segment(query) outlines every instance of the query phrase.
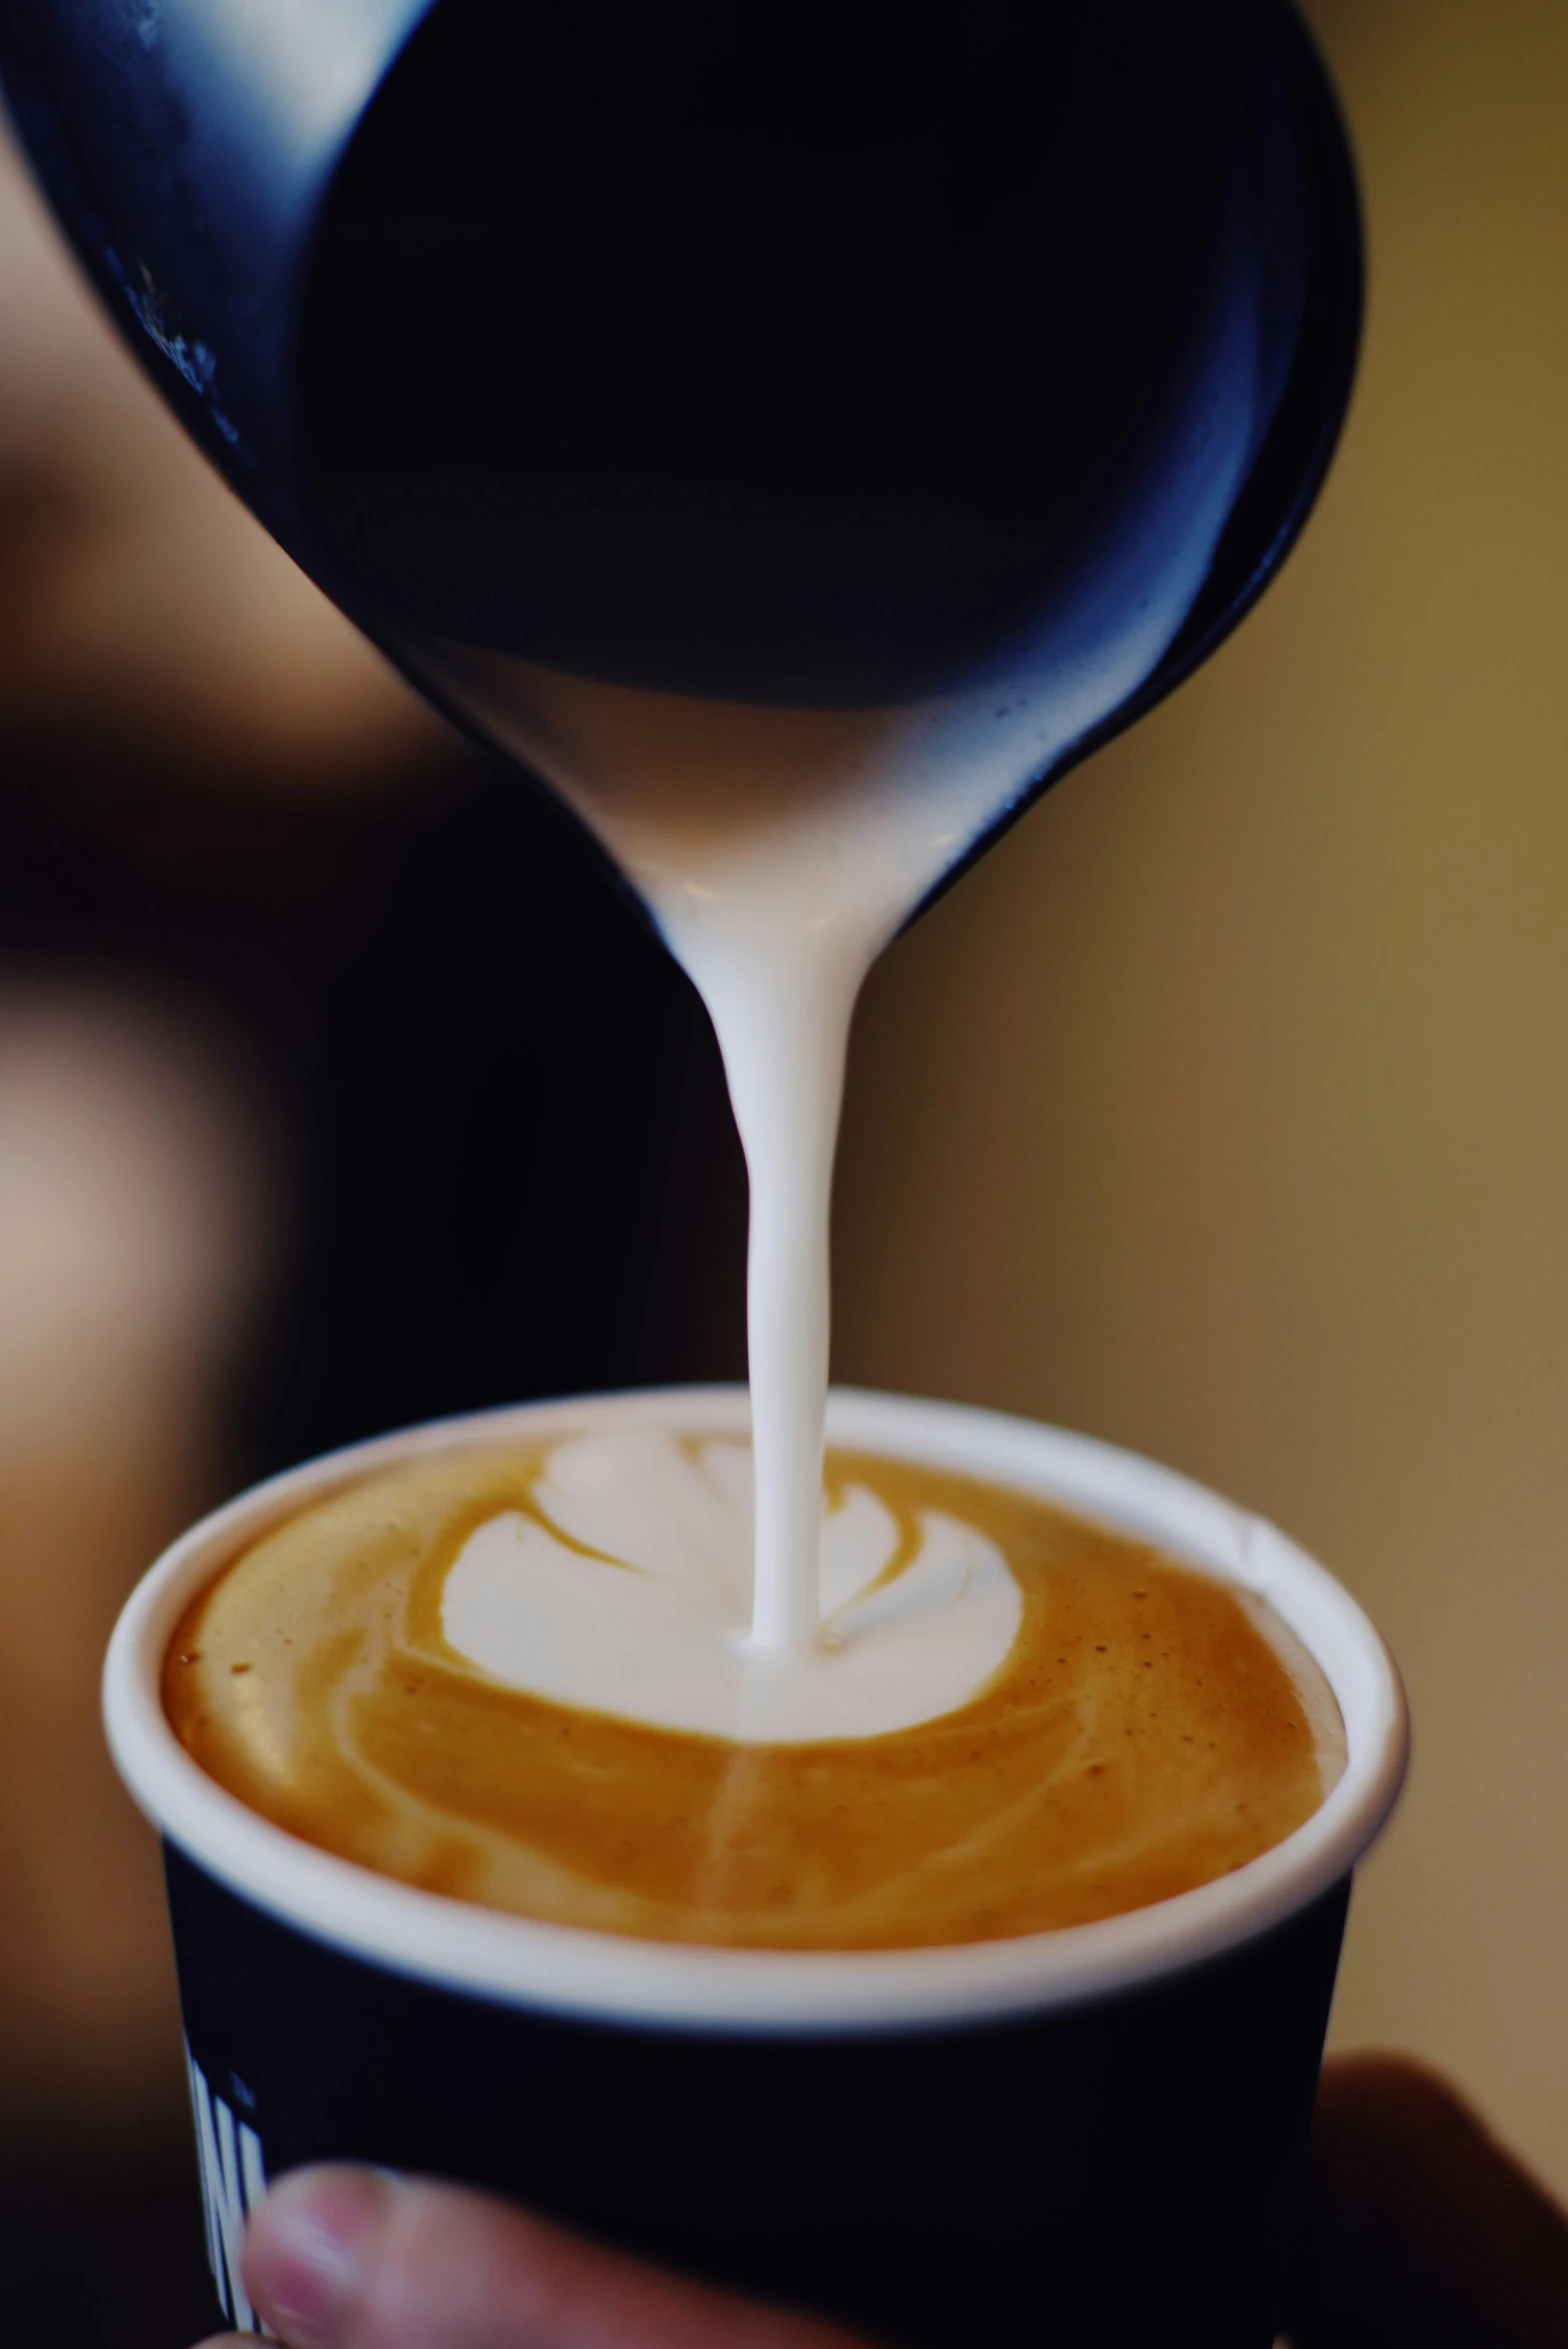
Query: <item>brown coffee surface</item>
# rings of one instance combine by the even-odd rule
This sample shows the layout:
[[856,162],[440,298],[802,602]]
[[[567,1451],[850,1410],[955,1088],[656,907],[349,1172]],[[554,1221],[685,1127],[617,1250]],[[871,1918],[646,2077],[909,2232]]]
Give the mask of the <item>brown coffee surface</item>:
[[530,1917],[659,1940],[786,1949],[852,1949],[964,1943],[1068,1926],[1139,1908],[1225,1875],[1280,1841],[1315,1811],[1344,1765],[1343,1727],[1323,1674],[1263,1603],[1144,1545],[1013,1489],[885,1458],[831,1454],[828,1491],[863,1483],[909,1524],[925,1509],[965,1520],[998,1544],[1024,1595],[1021,1628],[1005,1663],[968,1704],[928,1723],[875,1738],[742,1746],[557,1705],[516,1691],[457,1654],[441,1636],[444,1575],[477,1525],[525,1502],[545,1454],[513,1446],[431,1455],[328,1493],[261,1536],[187,1608],[166,1656],[163,1699],[174,1731],[200,1766],[241,1801],[305,1841],[415,1886]]

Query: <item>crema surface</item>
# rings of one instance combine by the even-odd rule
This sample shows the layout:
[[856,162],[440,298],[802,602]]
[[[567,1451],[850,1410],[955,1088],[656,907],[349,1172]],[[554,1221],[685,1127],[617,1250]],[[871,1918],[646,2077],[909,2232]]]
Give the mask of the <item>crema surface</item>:
[[637,1431],[431,1454],[329,1492],[257,1539],[189,1607],[167,1652],[163,1692],[171,1725],[200,1766],[252,1809],[313,1844],[412,1885],[536,1918],[654,1939],[771,1948],[877,1948],[979,1941],[1079,1923],[1144,1906],[1226,1874],[1281,1840],[1313,1812],[1344,1766],[1343,1728],[1323,1675],[1262,1603],[1129,1539],[1009,1488],[884,1458],[830,1454],[824,1517],[822,1645],[784,1662],[748,1651],[750,1484],[744,1444]]

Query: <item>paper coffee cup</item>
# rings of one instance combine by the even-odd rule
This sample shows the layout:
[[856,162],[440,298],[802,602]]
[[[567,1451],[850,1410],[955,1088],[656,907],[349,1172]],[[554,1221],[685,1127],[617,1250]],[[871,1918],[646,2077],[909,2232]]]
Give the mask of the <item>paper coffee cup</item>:
[[325,1486],[455,1442],[640,1423],[722,1433],[748,1427],[744,1389],[670,1390],[511,1409],[416,1429],[339,1453],[261,1485],[200,1523],[153,1566],[125,1607],[106,1661],[105,1700],[110,1747],[132,1794],[163,1835],[214,2278],[226,2320],[254,2328],[238,2267],[243,2218],[270,2178],[308,2159],[359,2159],[473,2181],[667,2264],[836,2316],[882,2340],[933,2349],[1028,2339],[1106,2349],[1263,2349],[1273,2336],[1277,2259],[1312,2101],[1353,1869],[1395,1802],[1408,1750],[1403,1692],[1384,1644],[1348,1593],[1278,1531],[1177,1474],[1107,1445],[1021,1420],[927,1401],[835,1390],[829,1441],[1008,1483],[1141,1538],[1262,1596],[1319,1661],[1345,1718],[1348,1767],[1321,1807],[1285,1841],[1223,1878],[1169,1900],[1085,1926],[953,1948],[795,1953],[640,1942],[484,1910],[382,1877],[300,1841],[248,1809],[198,1769],[169,1729],[159,1696],[164,1653],[183,1608],[224,1563]]

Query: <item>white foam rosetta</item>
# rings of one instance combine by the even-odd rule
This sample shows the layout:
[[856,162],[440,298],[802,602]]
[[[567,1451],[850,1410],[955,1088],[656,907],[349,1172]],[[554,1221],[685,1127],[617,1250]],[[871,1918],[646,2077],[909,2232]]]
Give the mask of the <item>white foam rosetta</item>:
[[531,1493],[535,1512],[506,1511],[477,1528],[447,1572],[442,1625],[448,1645],[498,1679],[543,1698],[640,1722],[748,1742],[797,1742],[888,1734],[958,1709],[979,1691],[1008,1655],[1021,1623],[1022,1594],[998,1547],[975,1529],[939,1511],[921,1512],[915,1554],[891,1576],[901,1537],[894,1514],[866,1487],[851,1485],[822,1519],[820,1570],[821,1639],[802,1653],[758,1649],[749,1639],[752,1598],[752,1465],[749,1445],[717,1439],[689,1447],[662,1430],[629,1430],[583,1436],[558,1444]]

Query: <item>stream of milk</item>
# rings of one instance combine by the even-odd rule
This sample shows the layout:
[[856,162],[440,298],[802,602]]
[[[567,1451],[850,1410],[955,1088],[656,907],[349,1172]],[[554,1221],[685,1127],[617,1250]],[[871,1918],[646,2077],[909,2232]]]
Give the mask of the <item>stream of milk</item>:
[[591,828],[641,895],[705,1001],[717,1034],[749,1174],[748,1331],[755,1485],[750,1644],[754,1656],[807,1669],[820,1650],[823,1429],[829,1360],[829,1228],[832,1175],[851,1011],[870,963],[922,899],[1033,778],[1142,680],[1178,625],[1192,586],[1142,614],[1090,674],[1045,677],[900,710],[814,712],[717,703],[580,680],[499,655],[446,646],[420,663],[487,733],[548,779]]

